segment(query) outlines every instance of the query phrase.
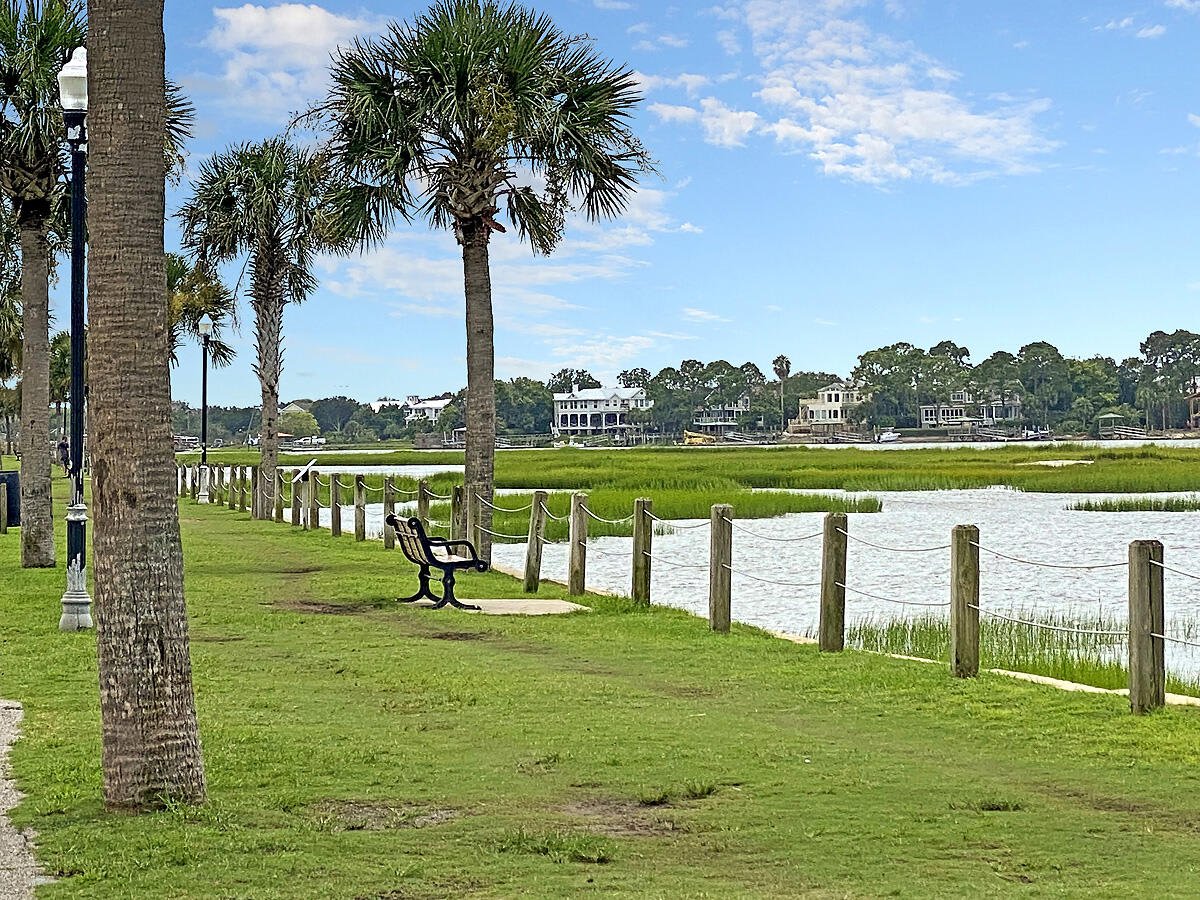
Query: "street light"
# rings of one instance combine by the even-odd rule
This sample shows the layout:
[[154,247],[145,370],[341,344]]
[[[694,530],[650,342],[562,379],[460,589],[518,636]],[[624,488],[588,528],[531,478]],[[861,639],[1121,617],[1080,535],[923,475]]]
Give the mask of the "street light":
[[201,435],[202,451],[200,475],[200,486],[197,501],[204,504],[210,502],[208,487],[207,451],[208,447],[207,426],[207,375],[210,337],[213,329],[213,321],[206,313],[198,322],[198,330],[202,338],[202,412]]
[[87,591],[86,558],[86,533],[87,509],[84,500],[83,478],[85,389],[84,380],[85,350],[85,196],[87,83],[86,48],[80,47],[75,50],[58,75],[59,88],[67,139],[71,152],[71,295],[70,472],[72,479],[72,495],[67,514],[67,587],[61,601],[62,609],[59,626],[61,631],[74,631],[92,628],[91,599]]

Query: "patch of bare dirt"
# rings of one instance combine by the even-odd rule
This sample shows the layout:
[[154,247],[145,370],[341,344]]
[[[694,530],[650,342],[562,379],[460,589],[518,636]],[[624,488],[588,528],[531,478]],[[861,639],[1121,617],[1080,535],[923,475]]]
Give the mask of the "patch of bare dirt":
[[432,827],[458,818],[461,814],[458,809],[421,806],[413,804],[391,804],[367,801],[331,800],[315,805],[312,809],[315,816],[332,830],[341,831],[382,831],[387,830]]
[[193,633],[190,637],[191,642],[210,643],[224,643],[241,641],[245,640],[245,636],[213,635],[197,635]]
[[585,820],[587,829],[595,833],[617,836],[646,835],[650,836],[677,833],[685,830],[682,825],[662,815],[660,806],[655,810],[633,801],[601,798],[573,802],[561,807],[560,811],[574,817]]
[[468,641],[487,640],[487,635],[475,632],[436,632],[422,636],[432,640],[457,641]]
[[298,600],[283,600],[275,601],[272,605],[278,608],[293,612],[317,614],[338,615],[359,615],[370,611],[375,608],[372,604],[359,603],[335,604],[296,599]]

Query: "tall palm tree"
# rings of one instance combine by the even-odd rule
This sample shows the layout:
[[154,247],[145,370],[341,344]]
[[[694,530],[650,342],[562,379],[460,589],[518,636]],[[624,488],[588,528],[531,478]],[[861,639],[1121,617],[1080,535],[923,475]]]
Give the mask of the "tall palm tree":
[[283,361],[283,317],[286,304],[303,302],[317,286],[312,271],[314,257],[321,252],[346,252],[352,245],[350,240],[338,237],[326,212],[330,180],[324,159],[279,137],[256,144],[241,144],[207,160],[201,167],[190,198],[178,213],[184,225],[184,244],[197,255],[203,266],[216,265],[247,255],[250,278],[250,304],[254,314],[256,357],[254,370],[259,379],[262,406],[260,440],[262,454],[256,512],[272,508],[279,441],[279,386]]
[[[502,203],[509,220],[537,254],[550,254],[563,237],[565,217],[576,205],[592,220],[619,216],[651,161],[629,126],[629,117],[641,98],[635,74],[597,55],[589,40],[564,34],[543,14],[493,0],[441,0],[407,26],[391,25],[383,38],[359,41],[334,55],[331,92],[313,114],[330,134],[327,150],[356,186],[340,196],[347,216],[372,211],[424,216],[433,227],[451,229],[462,248],[467,340],[466,481],[490,499],[493,484],[495,427],[494,341],[489,252],[491,235],[506,230],[497,220]],[[487,557],[491,540],[483,534],[481,552]],[[484,528],[490,528],[490,510],[484,506]]]
[[209,340],[209,359],[214,366],[223,367],[230,365],[235,355],[234,349],[221,337],[226,326],[236,326],[237,318],[236,299],[217,274],[207,267],[193,263],[181,254],[167,253],[166,258],[166,279],[169,310],[169,343],[172,366],[178,365],[178,351],[187,337],[199,343],[203,339],[199,329],[200,321],[206,316],[213,322],[212,334]]
[[791,360],[786,356],[781,354],[775,358],[772,362],[773,371],[779,380],[780,386],[780,396],[781,428],[786,430],[787,424],[784,400],[784,386],[787,378],[789,377],[791,369]]
[[56,564],[51,501],[49,426],[49,281],[52,259],[47,237],[56,206],[62,201],[64,168],[61,149],[64,133],[55,77],[72,50],[83,42],[85,31],[82,3],[77,0],[0,0],[0,193],[7,197],[20,234],[23,326],[21,435],[22,471],[21,482],[22,566],[47,567]]
[[93,455],[94,573],[102,735],[102,771],[105,802],[111,807],[137,809],[205,799],[205,780],[193,693],[171,434],[168,331],[164,249],[165,173],[161,160],[167,127],[164,69],[163,0],[89,0],[90,251],[89,282],[91,356],[89,397]]

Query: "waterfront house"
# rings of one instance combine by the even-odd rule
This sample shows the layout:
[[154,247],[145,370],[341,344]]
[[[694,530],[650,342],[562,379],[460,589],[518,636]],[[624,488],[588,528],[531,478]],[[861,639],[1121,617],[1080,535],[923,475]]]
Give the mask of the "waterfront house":
[[602,435],[619,436],[629,431],[633,426],[628,419],[630,411],[645,410],[653,407],[653,401],[647,399],[645,388],[592,388],[582,389],[573,384],[572,391],[553,394],[554,412],[552,419],[552,432],[555,437],[569,437]]
[[833,433],[845,431],[851,428],[850,419],[851,410],[865,399],[864,392],[858,387],[848,382],[840,381],[826,386],[816,392],[816,397],[800,399],[798,405],[798,417],[791,423],[790,432]]

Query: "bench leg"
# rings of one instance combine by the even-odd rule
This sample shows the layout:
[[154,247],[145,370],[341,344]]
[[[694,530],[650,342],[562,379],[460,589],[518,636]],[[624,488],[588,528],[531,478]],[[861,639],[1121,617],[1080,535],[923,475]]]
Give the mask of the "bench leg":
[[455,577],[452,569],[446,569],[443,574],[443,597],[435,603],[433,608],[437,609],[449,605],[457,609],[464,610],[479,611],[481,607],[462,603],[455,597],[454,592]]
[[423,599],[429,599],[438,602],[439,598],[430,590],[430,572],[428,566],[421,566],[418,574],[419,582],[419,589],[417,593],[409,597],[403,598],[397,598],[399,602],[408,603]]

